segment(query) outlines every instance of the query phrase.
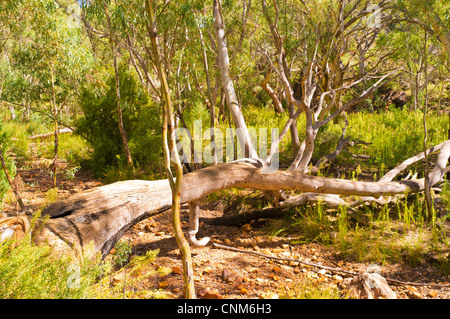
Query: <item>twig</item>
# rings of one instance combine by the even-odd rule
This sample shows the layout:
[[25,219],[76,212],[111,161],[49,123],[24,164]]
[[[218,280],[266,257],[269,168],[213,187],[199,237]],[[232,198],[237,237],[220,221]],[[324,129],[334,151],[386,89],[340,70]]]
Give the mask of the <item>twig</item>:
[[308,262],[298,259],[293,258],[281,257],[272,256],[256,252],[246,250],[232,247],[219,244],[213,242],[213,246],[217,248],[233,251],[238,252],[251,254],[266,258],[279,260],[282,261],[287,261],[298,262],[298,263],[327,270],[334,272],[338,272],[348,274],[354,276],[359,274],[357,273],[338,268],[335,268],[322,265],[316,263],[312,263]]
[[[213,247],[228,250],[238,252],[251,254],[270,259],[275,259],[275,260],[296,262],[302,264],[309,266],[327,270],[337,273],[342,273],[350,275],[355,276],[359,275],[359,273],[346,270],[345,269],[330,267],[315,263],[307,262],[299,259],[283,257],[272,256],[260,253],[242,249],[236,248],[215,243],[213,243]],[[389,282],[400,285],[421,286],[446,287],[450,287],[450,284],[419,283],[415,282],[402,281],[394,279],[384,278]]]

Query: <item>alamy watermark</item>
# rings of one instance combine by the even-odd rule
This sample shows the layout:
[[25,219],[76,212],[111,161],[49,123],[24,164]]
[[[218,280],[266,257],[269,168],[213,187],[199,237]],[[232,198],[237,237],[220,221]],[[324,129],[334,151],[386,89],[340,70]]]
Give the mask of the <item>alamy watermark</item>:
[[[278,146],[270,150],[268,135],[270,130],[266,128],[257,129],[250,127],[246,129],[238,128],[228,128],[223,131],[217,128],[209,128],[203,129],[202,120],[196,120],[193,124],[192,134],[187,128],[177,128],[174,132],[174,137],[177,141],[176,148],[182,162],[190,164],[192,163],[199,164],[204,163],[209,164],[213,164],[216,158],[216,163],[233,162],[247,159],[251,162],[257,162],[261,164],[261,173],[268,174],[276,172],[279,167],[279,153]],[[253,158],[246,147],[245,140],[249,135],[252,144],[256,149],[258,159]],[[272,144],[279,137],[279,128],[271,128],[270,132]],[[172,149],[172,159],[174,155]]]
[[67,267],[66,271],[69,275],[66,282],[67,286],[69,289],[80,288],[81,286],[81,278],[80,273],[81,275],[81,269],[79,265],[75,264],[71,264]]
[[366,8],[366,12],[370,13],[372,13],[368,15],[367,23],[368,27],[372,29],[376,29],[381,27],[381,24],[382,14],[380,6],[376,4],[371,4]]

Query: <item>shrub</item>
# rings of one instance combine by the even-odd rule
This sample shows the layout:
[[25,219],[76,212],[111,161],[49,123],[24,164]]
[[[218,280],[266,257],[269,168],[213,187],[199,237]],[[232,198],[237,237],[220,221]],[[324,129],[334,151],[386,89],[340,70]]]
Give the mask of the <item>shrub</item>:
[[82,266],[68,257],[54,255],[51,248],[46,246],[36,246],[32,244],[29,235],[19,242],[9,241],[0,243],[0,298],[17,299],[47,299],[70,298],[102,298],[102,296],[108,296],[109,290],[94,286],[96,279],[101,274],[101,268],[99,263],[95,263],[88,260],[83,261]]
[[[97,95],[92,87],[84,87],[81,92],[80,106],[85,116],[76,120],[77,133],[85,138],[91,145],[93,149],[91,167],[97,175],[102,175],[107,167],[125,163],[122,141],[119,133],[115,84],[115,78],[112,74],[107,81],[109,87],[104,95]],[[120,88],[121,92],[123,121],[133,159],[137,164],[148,165],[156,162],[160,153],[161,120],[158,110],[150,106],[147,94],[138,85],[132,74],[122,67],[120,71]]]
[[[5,130],[3,124],[3,122],[0,118],[0,146],[5,162],[8,173],[12,179],[16,174],[16,167],[13,160],[7,155],[7,153],[11,146],[11,141],[10,134]],[[5,172],[2,167],[0,171],[0,202],[2,202],[6,194],[10,187]]]

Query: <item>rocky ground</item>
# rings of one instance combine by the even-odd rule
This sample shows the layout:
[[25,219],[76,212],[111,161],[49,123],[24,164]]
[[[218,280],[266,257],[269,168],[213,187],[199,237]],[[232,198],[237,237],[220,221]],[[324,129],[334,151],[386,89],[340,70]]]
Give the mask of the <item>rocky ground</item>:
[[[199,298],[222,298],[241,299],[264,298],[315,298],[324,297],[343,298],[348,297],[353,276],[343,272],[329,270],[305,265],[296,261],[282,261],[244,252],[255,252],[269,256],[288,258],[344,270],[347,272],[364,273],[373,266],[366,264],[353,262],[339,258],[330,248],[316,243],[298,244],[293,245],[290,237],[270,236],[263,232],[260,224],[246,225],[242,227],[216,226],[208,224],[208,219],[222,216],[223,212],[203,206],[201,224],[198,238],[206,236],[211,237],[211,241],[206,247],[192,248],[196,290]],[[171,230],[170,212],[168,211],[135,225],[123,238],[131,243],[133,256],[140,256],[151,250],[159,250],[152,269],[163,269],[167,271],[154,272],[144,280],[128,279],[129,289],[135,292],[132,296],[141,297],[183,298],[181,257]],[[449,284],[450,278],[428,263],[414,268],[404,264],[388,264],[377,267],[382,277],[408,282],[425,283],[429,285],[395,284],[389,281],[389,286],[398,298],[405,299],[450,299],[450,286],[438,286],[433,284]],[[52,180],[44,163],[35,162],[23,165],[16,180],[25,204],[36,210],[50,200],[48,190],[52,188]],[[60,177],[58,181],[59,188],[58,195],[60,199],[93,187],[100,186],[101,182],[95,179],[87,172],[79,171],[72,180]],[[121,285],[125,276],[121,269],[111,277],[111,285]],[[188,213],[187,206],[182,206],[182,223],[187,230],[188,222]],[[243,250],[237,252],[213,247],[213,242]],[[16,208],[12,198],[3,208],[12,213]],[[140,291],[157,291],[158,293],[141,294]]]

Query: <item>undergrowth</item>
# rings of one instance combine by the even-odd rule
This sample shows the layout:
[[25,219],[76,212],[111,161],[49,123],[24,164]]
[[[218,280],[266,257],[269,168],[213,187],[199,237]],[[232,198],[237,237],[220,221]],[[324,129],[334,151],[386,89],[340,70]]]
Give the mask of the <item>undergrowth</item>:
[[166,275],[172,271],[165,267],[155,267],[153,263],[159,251],[149,251],[141,256],[131,255],[131,248],[123,242],[119,242],[116,248],[118,253],[111,256],[104,260],[97,259],[91,260],[86,258],[81,260],[69,256],[56,253],[52,247],[32,244],[30,233],[22,240],[18,241],[8,240],[0,243],[0,298],[5,299],[99,299],[142,298],[167,298],[164,292],[154,288],[152,277]]
[[395,204],[380,206],[367,206],[356,211],[345,207],[340,207],[336,209],[327,209],[321,204],[313,204],[292,208],[290,213],[286,215],[284,219],[271,222],[263,230],[270,235],[287,236],[293,237],[292,244],[300,244],[315,242],[331,247],[340,258],[364,262],[384,264],[389,263],[404,263],[414,266],[432,260],[435,265],[448,273],[450,269],[449,257],[450,242],[448,238],[450,227],[445,221],[447,214],[442,217],[436,216],[437,212],[429,216],[425,213],[422,195],[418,195],[413,198],[402,200]]
[[66,299],[95,298],[110,297],[108,291],[100,289],[94,285],[98,276],[101,272],[101,267],[95,263],[84,259],[82,267],[72,259],[66,256],[57,256],[52,253],[52,248],[45,246],[36,246],[31,244],[29,236],[20,242],[10,241],[0,243],[0,298],[9,299]]

